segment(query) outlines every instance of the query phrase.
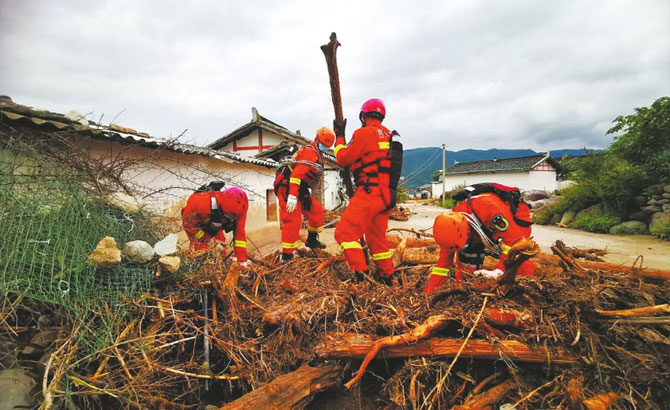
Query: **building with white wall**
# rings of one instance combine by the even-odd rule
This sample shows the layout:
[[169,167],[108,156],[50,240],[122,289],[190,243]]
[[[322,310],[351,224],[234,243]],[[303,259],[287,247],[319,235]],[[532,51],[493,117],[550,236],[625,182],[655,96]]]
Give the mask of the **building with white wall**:
[[[445,171],[445,179],[444,184],[446,191],[451,191],[455,186],[487,182],[492,182],[517,187],[522,191],[536,190],[553,191],[557,189],[557,174],[562,173],[564,169],[557,161],[550,157],[550,153],[523,157],[456,163]],[[441,196],[443,184],[441,174],[438,182],[432,182],[432,196]]]
[[[251,121],[243,125],[226,135],[209,144],[208,148],[234,154],[246,158],[255,158],[277,163],[284,157],[292,155],[297,149],[310,143],[314,137],[304,138],[299,131],[293,132],[282,126],[260,115],[256,108],[252,106],[252,116]],[[339,176],[339,168],[330,149],[324,156],[324,176],[321,186],[313,188],[313,195],[323,204],[326,209],[334,209],[342,203],[341,192],[343,188]]]

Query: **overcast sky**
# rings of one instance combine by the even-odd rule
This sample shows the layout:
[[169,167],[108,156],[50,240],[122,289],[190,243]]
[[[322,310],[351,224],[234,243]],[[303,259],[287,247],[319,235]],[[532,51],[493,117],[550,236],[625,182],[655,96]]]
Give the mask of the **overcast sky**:
[[15,102],[62,113],[76,110],[104,123],[114,122],[160,137],[175,136],[188,129],[181,141],[205,145],[251,120],[251,106],[257,107],[262,115],[290,129],[311,137],[318,127],[332,124],[333,112],[325,60],[319,48],[334,30],[343,46],[337,51],[345,116],[349,119],[348,136],[357,125],[359,105],[369,98],[382,98],[387,104],[386,125],[400,131],[406,148],[446,145],[448,149],[528,148],[539,150],[606,147],[613,139],[605,134],[615,116],[632,113],[634,107],[650,105],[656,98],[670,94],[670,0],[544,1],[291,1],[48,1],[0,0],[0,94],[10,95]]

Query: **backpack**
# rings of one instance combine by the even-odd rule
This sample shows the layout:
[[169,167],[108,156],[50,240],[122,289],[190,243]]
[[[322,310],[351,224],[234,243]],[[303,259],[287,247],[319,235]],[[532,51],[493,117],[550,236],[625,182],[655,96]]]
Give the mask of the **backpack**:
[[208,183],[208,184],[200,186],[195,192],[214,192],[219,191],[225,186],[225,182],[223,181],[212,181]]
[[525,204],[530,209],[530,205],[525,203],[522,199],[519,189],[515,187],[511,187],[495,183],[478,183],[466,187],[456,192],[452,197],[455,201],[459,202],[465,200],[470,201],[471,197],[484,193],[492,193],[498,196],[503,202],[507,203],[514,218],[514,220],[519,226],[528,227],[532,225],[532,222],[521,219],[516,216],[521,203]]

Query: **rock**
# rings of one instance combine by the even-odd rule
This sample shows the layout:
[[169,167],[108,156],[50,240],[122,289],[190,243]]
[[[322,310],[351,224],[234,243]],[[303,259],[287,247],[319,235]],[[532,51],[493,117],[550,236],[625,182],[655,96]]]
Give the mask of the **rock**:
[[670,214],[670,204],[664,204],[662,207],[662,211],[667,214]]
[[107,202],[112,205],[117,207],[127,212],[136,213],[146,205],[134,197],[120,192],[116,192],[111,194],[107,197]]
[[666,199],[670,199],[670,193],[666,192],[665,191],[662,195],[663,198]]
[[190,241],[185,231],[183,230],[177,233],[178,238],[177,245],[178,250],[181,252],[188,250],[188,249],[190,245]]
[[91,265],[102,266],[113,266],[118,265],[121,261],[121,251],[117,248],[116,241],[111,237],[105,237],[97,244],[96,248],[89,256],[87,263]]
[[577,219],[582,215],[587,215],[605,211],[604,210],[604,204],[600,203],[588,207],[581,210],[576,214],[575,219]]
[[29,376],[27,372],[19,368],[13,368],[0,371],[0,410],[12,410],[18,408],[33,408],[33,400],[30,393],[35,384],[33,378]]
[[668,199],[660,199],[662,200],[657,200],[656,205],[657,206],[661,206],[661,207],[666,204],[670,203],[670,200]]
[[668,185],[665,185],[663,189],[664,193],[666,193],[670,194],[670,184],[666,184]]
[[642,212],[650,216],[654,214],[662,211],[661,207],[655,206],[648,206],[641,209]]
[[536,201],[543,199],[547,199],[551,196],[549,192],[541,190],[529,190],[531,191],[526,191],[522,192],[523,200],[527,202]]
[[164,256],[159,259],[159,263],[166,269],[170,272],[173,273],[177,271],[179,269],[180,265],[180,258],[177,256]]
[[654,200],[658,200],[662,199],[662,194],[656,194],[658,195],[653,195],[650,197]]
[[650,186],[645,190],[645,191],[647,195],[651,196],[656,195],[660,195],[665,191],[665,187],[664,184],[658,184]]
[[177,250],[178,234],[169,234],[162,240],[158,242],[154,245],[154,252],[160,256],[164,256],[176,254]]
[[18,359],[18,347],[16,341],[10,337],[6,337],[2,336],[4,337],[0,337],[0,366],[3,368],[9,368],[15,365]]
[[639,208],[643,207],[647,205],[647,200],[648,200],[646,196],[637,196],[632,199],[635,208]]
[[641,235],[649,233],[646,224],[642,222],[633,220],[621,223],[610,228],[610,234],[639,234]]
[[560,221],[561,226],[562,225],[569,225],[575,218],[576,212],[572,211],[573,210],[569,210],[565,212],[564,213]]
[[152,246],[146,242],[139,240],[128,242],[124,245],[123,251],[123,255],[126,260],[131,263],[140,264],[144,264],[150,262],[153,258],[154,254],[154,250]]
[[557,204],[561,201],[561,197],[557,196],[551,196],[551,197],[547,199],[546,207],[551,207]]
[[55,341],[62,337],[63,333],[62,329],[44,329],[39,331],[33,336],[28,344],[24,346],[23,350],[21,352],[22,355],[30,356],[36,354],[42,355],[45,350]]
[[557,189],[560,193],[561,192],[577,184],[573,181],[567,180],[565,181],[559,181],[557,185]]
[[650,199],[647,203],[648,206],[656,206],[658,201],[657,200],[652,198],[653,199]]
[[631,220],[643,222],[645,223],[648,222],[650,215],[646,214],[642,211],[638,211],[630,215],[629,218]]
[[670,215],[663,212],[658,212],[653,214],[650,221],[649,226],[649,231],[652,235],[660,232],[661,228],[668,224],[670,225]]

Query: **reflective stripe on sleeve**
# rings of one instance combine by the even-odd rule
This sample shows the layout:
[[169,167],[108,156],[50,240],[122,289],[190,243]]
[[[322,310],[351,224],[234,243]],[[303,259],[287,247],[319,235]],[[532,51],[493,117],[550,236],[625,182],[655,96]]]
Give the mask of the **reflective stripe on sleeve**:
[[446,277],[450,276],[450,270],[449,268],[445,268],[433,267],[431,273],[433,275],[442,276]]
[[503,243],[501,243],[502,253],[506,255],[508,254],[511,248],[511,247],[506,245]]
[[298,185],[300,185],[301,181],[299,178],[297,178],[291,177],[290,179],[290,183]]
[[357,241],[354,241],[350,242],[342,242],[341,245],[342,249],[362,249],[362,248],[361,244]]
[[339,150],[345,147],[345,145],[341,144],[339,145],[337,145],[334,149],[334,153],[336,157],[337,155]]
[[375,254],[372,255],[372,260],[375,261],[379,260],[388,259],[392,257],[392,252],[390,251],[386,251],[388,252],[384,252]]
[[389,142],[379,142],[378,144],[380,149],[389,149],[390,147],[390,146]]
[[199,230],[195,235],[196,240],[197,239],[201,239],[204,235],[206,233],[202,230]]
[[237,247],[241,247],[246,248],[247,246],[247,245],[246,241],[236,240],[234,242],[234,246]]

